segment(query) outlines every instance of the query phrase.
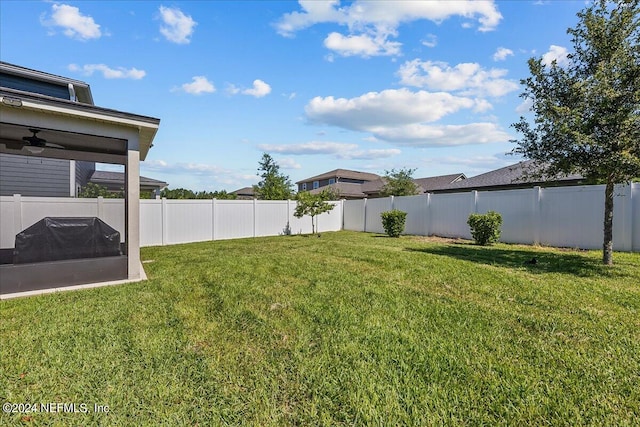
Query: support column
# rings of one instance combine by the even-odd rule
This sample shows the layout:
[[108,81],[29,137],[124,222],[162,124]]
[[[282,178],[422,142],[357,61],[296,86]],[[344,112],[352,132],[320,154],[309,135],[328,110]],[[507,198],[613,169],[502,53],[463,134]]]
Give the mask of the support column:
[[125,226],[126,240],[128,263],[128,280],[136,280],[141,278],[140,263],[140,243],[139,220],[140,216],[139,197],[139,152],[136,150],[128,150],[127,161],[125,167],[125,215],[126,219]]

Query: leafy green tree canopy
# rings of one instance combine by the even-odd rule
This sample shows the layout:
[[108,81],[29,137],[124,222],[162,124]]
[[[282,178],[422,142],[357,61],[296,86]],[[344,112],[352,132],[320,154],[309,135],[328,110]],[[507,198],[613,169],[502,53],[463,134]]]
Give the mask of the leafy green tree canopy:
[[238,198],[235,194],[227,193],[225,190],[212,192],[202,191],[195,192],[191,190],[182,188],[172,189],[166,188],[161,191],[160,195],[162,198],[173,199],[234,199]]
[[267,200],[285,200],[289,199],[293,196],[292,185],[289,177],[280,172],[279,166],[269,154],[263,153],[262,157],[259,163],[258,174],[262,179],[257,185],[254,185],[254,191],[258,199]]
[[315,217],[325,212],[331,211],[336,206],[328,201],[336,199],[336,194],[329,190],[324,190],[313,195],[310,191],[300,192],[296,195],[297,204],[293,215],[297,218],[301,218],[306,215],[310,215],[312,222],[312,232],[314,235],[316,231],[315,226]]
[[534,118],[532,125],[524,116],[512,126],[522,135],[522,139],[511,141],[518,145],[513,151],[535,161],[539,167],[538,176],[554,176],[579,173],[595,182],[606,183],[603,249],[603,263],[612,264],[612,247],[613,197],[614,184],[628,182],[640,174],[640,0],[597,0],[577,14],[579,23],[566,31],[572,36],[573,52],[568,57],[568,64],[551,63],[546,65],[542,58],[531,58],[528,63],[531,76],[521,81],[525,89],[521,96],[530,102]]
[[95,198],[99,197],[108,198],[124,198],[124,191],[111,192],[104,186],[90,182],[83,186],[78,195],[79,198]]
[[381,190],[381,196],[405,196],[418,194],[418,188],[413,179],[413,173],[417,169],[403,168],[398,170],[393,169],[390,171],[385,171],[385,177],[384,175],[385,184]]

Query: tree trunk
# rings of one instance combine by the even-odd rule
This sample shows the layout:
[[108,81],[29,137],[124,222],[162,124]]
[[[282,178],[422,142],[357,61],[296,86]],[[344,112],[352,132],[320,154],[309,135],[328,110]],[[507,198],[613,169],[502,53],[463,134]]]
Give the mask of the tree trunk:
[[312,221],[312,234],[315,234],[315,223],[314,219],[315,217],[313,216],[311,217]]
[[614,199],[613,200],[614,192],[614,183],[610,178],[607,182],[605,192],[604,232],[603,251],[603,263],[607,265],[613,265],[613,221]]

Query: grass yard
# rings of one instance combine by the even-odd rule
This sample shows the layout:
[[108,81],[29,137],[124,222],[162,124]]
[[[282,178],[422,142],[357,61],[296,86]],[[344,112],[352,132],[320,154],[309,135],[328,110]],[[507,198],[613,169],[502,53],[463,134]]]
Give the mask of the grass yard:
[[[512,425],[640,425],[640,254],[616,253],[612,269],[599,264],[601,253],[505,245],[486,248],[462,242],[410,237],[395,239],[355,232],[337,232],[315,237],[292,236],[224,241],[142,249],[148,282],[0,302],[0,401],[19,403],[57,402],[87,404],[87,413],[0,414],[0,425],[177,425],[368,425]],[[93,404],[108,405],[109,412],[93,412]],[[534,256],[536,265],[525,263]]]

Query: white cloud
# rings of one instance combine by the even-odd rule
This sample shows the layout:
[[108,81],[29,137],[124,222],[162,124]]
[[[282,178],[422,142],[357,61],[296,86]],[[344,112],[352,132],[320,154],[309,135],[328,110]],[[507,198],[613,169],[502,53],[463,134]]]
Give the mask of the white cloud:
[[199,95],[205,93],[212,93],[216,91],[215,86],[204,76],[195,76],[192,78],[192,82],[182,84],[181,89],[185,92],[190,94]]
[[396,2],[366,1],[358,0],[344,7],[340,7],[340,2],[336,0],[322,2],[314,0],[299,0],[302,11],[284,14],[275,26],[280,35],[291,36],[295,32],[319,23],[335,23],[349,26],[350,29],[362,28],[368,26],[373,26],[377,28],[394,29],[403,23],[426,19],[437,23],[445,20],[453,16],[459,16],[479,21],[479,31],[489,31],[495,29],[502,17],[493,0],[481,1],[466,0],[452,1],[429,1],[425,2],[409,1]]
[[83,15],[77,7],[64,4],[52,4],[52,13],[50,19],[41,19],[43,25],[51,27],[61,27],[66,36],[80,40],[98,39],[102,36],[100,25],[96,23],[91,16]]
[[86,64],[81,67],[75,64],[70,64],[67,68],[71,71],[84,73],[82,74],[89,76],[96,72],[102,73],[103,77],[107,79],[128,79],[139,80],[146,76],[146,72],[135,68],[127,69],[123,67],[112,68],[104,64]]
[[387,158],[401,153],[400,149],[362,149],[356,144],[318,141],[296,144],[280,144],[276,145],[270,144],[262,144],[257,147],[264,151],[282,154],[297,155],[330,155],[338,159],[357,159],[366,160],[383,158]]
[[293,159],[289,158],[281,158],[276,161],[276,162],[281,168],[286,169],[300,169],[303,167]]
[[568,57],[568,50],[563,47],[555,45],[550,45],[549,51],[542,55],[542,63],[547,66],[551,66],[552,63],[555,59],[557,65],[561,67],[569,65],[570,61]]
[[437,45],[437,36],[433,34],[428,34],[421,42],[424,46],[431,47],[436,47]]
[[352,130],[367,130],[377,126],[396,126],[413,123],[424,122],[434,122],[447,115],[455,112],[463,108],[473,108],[475,104],[473,99],[455,96],[441,91],[435,93],[423,91],[413,92],[405,89],[371,92],[358,97],[349,99],[329,97],[314,97],[305,108],[306,115],[312,122],[328,124]]
[[400,54],[401,43],[389,41],[386,35],[378,35],[374,36],[367,34],[345,36],[336,32],[331,32],[324,41],[324,46],[342,56],[360,56],[364,57],[377,56],[391,56]]
[[351,151],[358,148],[357,144],[338,143],[334,142],[313,141],[311,142],[296,144],[264,144],[258,145],[258,149],[268,152],[293,155],[305,155],[328,154],[336,154],[345,151]]
[[529,113],[531,110],[532,105],[533,107],[533,101],[529,98],[527,98],[520,104],[516,107],[515,111],[520,114],[522,114]]
[[377,138],[402,145],[417,147],[427,147],[454,146],[478,144],[485,144],[501,142],[508,142],[511,137],[494,123],[471,123],[462,125],[435,125],[413,124],[391,128],[385,128],[371,129]]
[[479,96],[500,97],[519,88],[518,84],[514,81],[503,78],[509,72],[504,69],[484,69],[477,63],[461,63],[453,67],[444,62],[430,61],[423,61],[417,59],[403,63],[398,72],[402,84],[433,90],[456,91],[465,96],[472,95]]
[[168,41],[179,44],[188,44],[196,26],[197,22],[193,20],[191,16],[184,14],[179,8],[171,8],[160,6],[159,11],[164,25],[161,25],[160,32]]
[[253,96],[257,98],[263,97],[267,95],[272,91],[270,85],[259,79],[255,79],[253,83],[253,87],[249,89],[246,89],[242,91],[243,94]]
[[[401,24],[420,20],[428,20],[438,23],[455,16],[477,21],[479,31],[489,31],[495,29],[502,17],[493,0],[479,1],[466,0],[450,1],[404,1],[390,2],[357,0],[343,7],[338,0],[325,1],[307,0],[299,0],[301,10],[285,14],[274,25],[279,34],[290,38],[298,31],[320,23],[333,23],[348,27],[349,35],[343,35],[336,32],[329,34],[324,43],[326,47],[344,56],[355,55],[369,56],[380,55],[399,55],[401,43],[389,41],[388,37],[397,37],[397,29]],[[427,39],[426,46],[435,42]],[[467,20],[466,25],[472,25]]]
[[[196,178],[198,182],[205,186],[210,188],[213,184],[228,186],[236,186],[229,191],[232,191],[239,187],[259,182],[259,178],[254,174],[244,173],[241,171],[225,168],[220,166],[203,163],[183,162],[172,163],[162,160],[147,160],[141,163],[141,170],[150,172],[148,174],[155,174],[160,177],[166,174],[173,175],[176,177],[184,176],[188,179]],[[179,188],[184,184],[172,184],[173,179],[159,178],[169,182],[171,188]],[[200,188],[189,188],[196,191],[200,190]]]
[[493,60],[496,61],[504,61],[509,56],[513,56],[514,52],[510,49],[502,47],[499,47],[496,51],[493,56]]

